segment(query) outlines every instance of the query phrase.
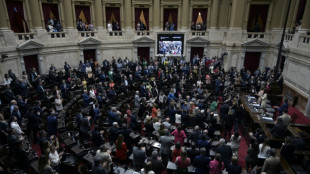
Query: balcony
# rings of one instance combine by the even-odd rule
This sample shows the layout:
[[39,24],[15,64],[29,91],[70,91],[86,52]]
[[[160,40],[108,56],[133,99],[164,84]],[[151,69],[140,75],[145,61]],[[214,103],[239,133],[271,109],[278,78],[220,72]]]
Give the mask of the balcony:
[[18,41],[25,41],[29,40],[34,39],[34,37],[35,33],[15,33],[15,37],[16,36]]
[[254,38],[262,39],[266,38],[266,33],[262,32],[247,32],[247,38],[250,39],[256,39]]
[[203,37],[208,35],[208,32],[206,31],[190,31],[190,35],[193,36],[202,36]]
[[143,31],[135,31],[135,36],[150,36],[151,32],[149,31],[145,31],[147,30]]
[[80,31],[78,32],[80,37],[95,37],[95,36],[97,32],[95,31]]
[[284,37],[284,40],[289,42],[293,40],[294,34],[292,34],[286,33]]
[[49,38],[54,39],[65,38],[66,36],[66,32],[48,32],[48,34]]
[[300,38],[299,44],[305,44],[310,45],[310,35],[301,35]]
[[124,35],[124,31],[108,31],[108,36],[115,37],[113,36],[117,37],[124,36],[123,33]]

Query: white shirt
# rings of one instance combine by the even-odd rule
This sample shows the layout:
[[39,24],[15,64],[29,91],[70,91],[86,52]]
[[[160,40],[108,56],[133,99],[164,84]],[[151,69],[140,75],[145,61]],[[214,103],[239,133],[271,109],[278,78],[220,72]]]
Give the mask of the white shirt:
[[261,150],[263,146],[262,142],[260,145],[259,143],[259,151],[258,158],[260,158],[267,159],[270,155],[270,146],[265,146],[264,150],[263,151]]
[[54,153],[50,152],[49,154],[50,164],[52,166],[57,166],[59,164],[60,160],[57,150],[56,152],[56,149]]
[[59,111],[63,109],[62,101],[61,98],[57,99],[56,97],[55,102],[55,107],[57,111]]
[[175,114],[175,123],[177,124],[181,124],[181,115],[179,114]]
[[92,69],[89,65],[89,67],[86,67],[86,73],[92,73]]
[[11,128],[17,133],[15,134],[21,135],[22,133],[22,131],[18,123],[13,121],[12,123],[11,121]]
[[95,98],[96,97],[95,92],[94,90],[90,90],[89,93],[91,98]]
[[153,125],[154,130],[157,131],[159,130],[161,124],[159,122],[155,122]]
[[10,77],[8,79],[4,78],[4,85],[10,85],[12,80]]
[[107,26],[108,30],[108,31],[112,31],[112,24],[110,23],[107,24],[108,28]]

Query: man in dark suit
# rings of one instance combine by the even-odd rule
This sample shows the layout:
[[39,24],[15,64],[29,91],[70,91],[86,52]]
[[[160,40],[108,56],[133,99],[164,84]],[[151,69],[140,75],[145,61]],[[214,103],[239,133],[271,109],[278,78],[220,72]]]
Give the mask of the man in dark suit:
[[23,100],[22,96],[18,95],[17,98],[17,104],[19,107],[20,111],[22,115],[25,115],[27,111],[27,106],[26,108],[27,103],[27,99],[25,100]]
[[70,67],[71,68],[69,64],[68,65],[66,61],[64,67],[66,75],[69,75],[70,71]]
[[274,138],[285,138],[285,137],[287,126],[283,124],[283,121],[281,117],[278,117],[277,120],[277,122],[271,130],[271,133]]
[[119,135],[118,124],[117,122],[113,122],[113,126],[110,128],[109,132],[110,136],[109,134],[110,143],[112,144],[115,143],[118,136]]
[[[94,162],[91,169],[93,174],[105,174],[107,173],[105,169],[100,165],[101,161],[101,158],[99,156],[95,156],[94,158]],[[106,165],[108,164],[103,164]]]
[[141,143],[140,142],[134,147],[133,148],[133,164],[136,170],[139,171],[143,168],[144,168],[146,158],[147,158],[145,150],[144,151],[141,147]]
[[89,104],[91,99],[88,94],[87,91],[88,90],[84,90],[83,98],[84,102],[84,107],[87,107]]
[[195,126],[194,129],[194,130],[190,136],[187,138],[190,140],[196,144],[197,144],[198,140],[201,139],[202,134],[201,133],[200,128],[199,130],[199,126]]
[[171,149],[170,151],[171,146],[173,146],[174,145],[172,137],[169,136],[169,132],[167,129],[165,132],[165,135],[160,137],[159,142],[161,143],[160,152],[163,162],[164,165],[166,166],[168,162],[168,160],[170,157],[170,153]]
[[158,153],[155,149],[152,153],[151,158],[148,158],[148,161],[150,161],[152,165],[152,169],[155,173],[156,174],[161,174],[161,173],[164,168],[164,166],[162,162],[158,157]]
[[103,142],[103,138],[101,133],[104,133],[100,131],[99,132],[99,128],[98,125],[95,125],[94,129],[91,133],[91,137],[92,145],[93,146],[97,148],[99,148],[100,144],[101,146]]
[[221,138],[219,141],[219,147],[217,147],[216,152],[216,153],[220,153],[222,158],[223,163],[224,162],[226,168],[228,164],[230,164],[232,156],[232,151],[231,147],[225,144],[225,139]]
[[89,120],[91,117],[87,116],[83,116],[85,117],[81,118],[80,129],[81,140],[82,142],[88,138],[88,130],[90,129],[90,125]]
[[211,159],[206,152],[206,150],[207,149],[204,148],[200,149],[200,155],[197,155],[194,160],[193,163],[193,164],[196,168],[195,173],[197,174],[201,174],[210,173],[208,172],[209,170],[209,164],[211,160]]
[[37,91],[39,95],[39,98],[45,100],[43,101],[48,101],[47,94],[45,88],[43,86],[42,82],[39,82],[39,84],[37,88]]
[[263,165],[261,172],[264,172],[268,174],[275,174],[279,173],[280,169],[280,161],[279,157],[275,157],[276,151],[273,147],[270,151],[270,157],[266,159]]
[[192,163],[193,162],[194,162],[195,157],[198,155],[199,155],[199,151],[197,150],[196,149],[196,143],[194,142],[191,143],[191,148],[190,148],[186,150],[188,158],[189,157]]
[[29,125],[28,125],[33,134],[33,143],[36,144],[37,144],[38,140],[37,138],[37,134],[39,130],[40,120],[39,121],[40,117],[40,112],[34,112],[36,113],[30,112],[27,113],[27,114]]
[[64,79],[63,81],[62,79],[62,84],[60,86],[61,94],[63,98],[67,98],[69,95],[69,91],[70,87],[69,86]]
[[58,123],[57,118],[56,118],[54,109],[53,109],[50,115],[50,116],[47,117],[47,131],[49,135],[55,135],[55,136],[57,135],[57,131]]

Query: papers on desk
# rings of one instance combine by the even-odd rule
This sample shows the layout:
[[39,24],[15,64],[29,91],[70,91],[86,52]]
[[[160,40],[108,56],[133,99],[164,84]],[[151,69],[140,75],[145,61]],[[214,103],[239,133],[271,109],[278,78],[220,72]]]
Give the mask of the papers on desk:
[[152,144],[152,147],[157,148],[159,149],[161,146],[161,144],[157,142],[156,142]]
[[255,103],[249,105],[252,105],[254,107],[260,107],[260,105],[258,104],[253,104]]
[[267,117],[262,117],[262,118],[264,121],[273,122],[273,118]]
[[[166,168],[169,170],[177,170],[177,168],[176,164],[170,161],[169,161]],[[195,167],[191,166],[188,166],[188,172],[190,173],[194,173],[195,171]]]

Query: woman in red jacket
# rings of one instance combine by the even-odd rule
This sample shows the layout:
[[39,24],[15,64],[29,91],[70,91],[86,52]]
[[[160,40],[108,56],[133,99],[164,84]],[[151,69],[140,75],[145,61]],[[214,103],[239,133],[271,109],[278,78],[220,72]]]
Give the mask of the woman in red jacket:
[[121,133],[118,137],[117,141],[116,142],[116,158],[118,159],[119,163],[124,163],[126,161],[127,157],[127,147],[124,141],[123,140],[124,138],[122,134]]

